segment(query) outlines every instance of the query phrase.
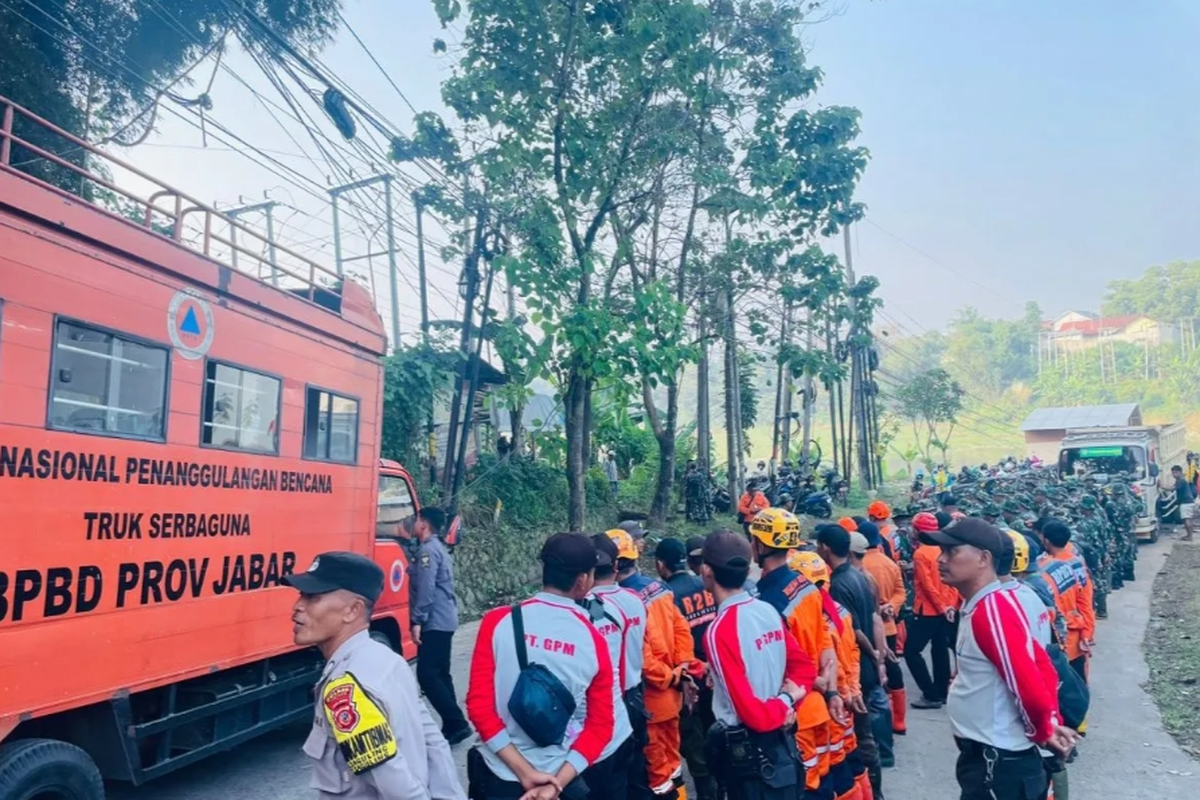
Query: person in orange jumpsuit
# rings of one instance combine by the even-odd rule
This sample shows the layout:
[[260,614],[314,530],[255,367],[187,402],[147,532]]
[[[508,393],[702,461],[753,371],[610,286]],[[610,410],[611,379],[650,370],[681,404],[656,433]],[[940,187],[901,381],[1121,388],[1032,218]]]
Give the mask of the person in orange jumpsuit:
[[679,718],[682,711],[685,692],[696,693],[688,670],[695,659],[692,635],[687,622],[674,601],[674,595],[664,582],[643,576],[637,569],[638,548],[627,532],[618,529],[606,532],[618,546],[618,583],[621,587],[638,593],[647,609],[643,672],[645,709],[647,716],[647,740],[645,751],[649,791],[655,800],[687,800],[683,784]]
[[[946,585],[941,579],[938,564],[941,548],[921,542],[913,554],[913,577],[914,587],[913,618],[909,627],[905,653],[905,661],[914,680],[922,692],[922,697],[912,703],[913,708],[941,708],[945,703],[951,678],[950,663],[950,648],[954,646],[954,625],[961,599],[957,591]],[[921,512],[914,517],[913,526],[918,535],[938,531],[942,526],[936,516],[927,512]],[[926,646],[930,647],[933,666],[932,678],[923,656]],[[947,525],[950,515],[945,515]]]
[[[802,544],[799,521],[794,515],[781,509],[768,508],[757,515],[751,524],[751,545],[754,558],[763,571],[757,585],[759,599],[769,604],[778,611],[802,650],[817,667],[818,675],[814,691],[806,696],[796,708],[796,742],[805,771],[805,789],[812,797],[828,796],[828,763],[829,729],[831,718],[844,724],[848,719],[837,686],[837,658],[825,619],[822,598],[817,587],[787,565],[788,551]],[[823,771],[821,760],[823,753],[826,757]]]
[[738,518],[747,537],[750,538],[750,524],[756,515],[771,505],[762,490],[759,480],[753,479],[748,484],[746,490],[739,499],[738,506]]
[[881,537],[880,548],[883,553],[894,561],[898,562],[899,558],[894,539],[895,526],[891,520],[892,512],[888,504],[877,499],[868,506],[868,521],[874,524],[877,528]]
[[1072,546],[1070,529],[1061,522],[1048,522],[1041,527],[1040,535],[1045,552],[1037,564],[1042,577],[1050,584],[1055,597],[1056,605],[1067,622],[1067,636],[1064,649],[1072,667],[1086,682],[1087,678],[1087,662],[1090,657],[1094,643],[1096,620],[1093,602],[1094,585],[1085,563]]
[[[859,679],[861,666],[859,647],[849,611],[832,599],[828,592],[830,573],[828,565],[817,553],[806,550],[792,550],[788,556],[788,566],[817,586],[821,594],[824,616],[836,657],[838,689],[845,708],[866,714],[866,708]],[[837,800],[871,800],[872,794],[866,766],[858,756],[853,721],[850,717],[844,723],[830,719],[829,747],[827,753],[829,786]]]
[[[887,646],[895,654],[898,648],[897,639],[898,632],[897,619],[906,599],[906,591],[899,565],[882,551],[882,533],[874,523],[867,523],[859,526],[859,532],[865,536],[868,546],[862,561],[863,568],[874,580],[879,594],[880,616],[883,622]],[[898,661],[890,656],[886,661],[887,677],[887,690],[892,712],[892,731],[898,735],[906,735],[906,713],[907,703],[903,672]]]

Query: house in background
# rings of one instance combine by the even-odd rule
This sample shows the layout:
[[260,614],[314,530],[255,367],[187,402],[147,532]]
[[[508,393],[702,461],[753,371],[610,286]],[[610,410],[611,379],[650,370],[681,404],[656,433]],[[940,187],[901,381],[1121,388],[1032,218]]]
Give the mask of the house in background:
[[1090,406],[1041,408],[1033,411],[1020,426],[1024,436],[1027,457],[1037,456],[1045,462],[1052,464],[1057,463],[1061,441],[1069,429],[1109,427],[1139,426],[1143,424],[1139,405],[1135,403]]
[[1043,350],[1050,353],[1076,352],[1112,342],[1123,342],[1140,346],[1155,346],[1178,343],[1180,331],[1176,325],[1156,321],[1144,315],[1129,315],[1104,317],[1081,311],[1069,311],[1053,320],[1043,323],[1042,330]]

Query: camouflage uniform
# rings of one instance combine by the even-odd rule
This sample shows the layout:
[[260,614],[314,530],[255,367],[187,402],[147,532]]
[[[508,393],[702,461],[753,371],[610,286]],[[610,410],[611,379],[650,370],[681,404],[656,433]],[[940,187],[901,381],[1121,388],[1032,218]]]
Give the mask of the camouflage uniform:
[[1119,544],[1119,573],[1124,580],[1131,581],[1135,580],[1134,566],[1138,553],[1136,535],[1133,530],[1135,520],[1140,510],[1134,498],[1123,483],[1116,483],[1113,487],[1113,493],[1108,508],[1109,514],[1117,533]]
[[1094,580],[1094,605],[1097,616],[1101,618],[1107,618],[1107,596],[1111,590],[1111,569],[1110,540],[1108,535],[1107,526],[1097,513],[1099,506],[1098,501],[1090,495],[1085,495],[1080,501],[1081,515],[1076,527],[1080,542],[1085,549],[1085,558]]

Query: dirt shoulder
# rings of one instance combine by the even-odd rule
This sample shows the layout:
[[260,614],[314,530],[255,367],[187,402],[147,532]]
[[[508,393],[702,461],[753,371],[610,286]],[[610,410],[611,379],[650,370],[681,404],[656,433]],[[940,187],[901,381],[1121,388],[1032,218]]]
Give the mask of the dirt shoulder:
[[1149,670],[1148,689],[1161,711],[1164,727],[1193,758],[1200,758],[1200,546],[1179,542],[1154,582],[1151,604],[1150,623],[1146,631],[1145,649]]

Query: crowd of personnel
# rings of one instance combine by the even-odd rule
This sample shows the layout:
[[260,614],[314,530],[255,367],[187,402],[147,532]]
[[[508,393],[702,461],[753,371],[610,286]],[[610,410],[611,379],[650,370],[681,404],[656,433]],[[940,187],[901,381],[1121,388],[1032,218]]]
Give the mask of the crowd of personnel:
[[[700,539],[660,538],[649,549],[646,531],[633,521],[601,534],[563,533],[549,537],[541,549],[541,590],[530,599],[486,613],[474,645],[463,718],[450,674],[450,644],[457,622],[450,561],[436,537],[437,510],[424,511],[405,531],[416,543],[412,572],[414,636],[420,649],[416,681],[406,663],[367,635],[371,607],[382,590],[383,576],[370,561],[350,554],[325,553],[288,582],[301,592],[294,617],[297,644],[316,644],[328,660],[307,753],[317,761],[312,784],[325,797],[502,800],[686,800],[685,763],[698,800],[884,800],[884,771],[896,765],[895,736],[907,734],[907,708],[946,709],[959,754],[955,775],[964,800],[1066,799],[1067,767],[1086,728],[1088,666],[1106,591],[1133,577],[1135,499],[1119,481],[1101,489],[1085,480],[1039,484],[1020,476],[1002,481],[962,482],[927,505],[895,510],[873,502],[865,515],[803,528],[798,517],[759,498],[742,531],[718,530]],[[468,752],[466,790],[454,770],[449,744],[469,737],[472,726],[480,741]],[[418,682],[442,719],[441,730],[418,697]],[[908,699],[902,659],[920,692]]]

